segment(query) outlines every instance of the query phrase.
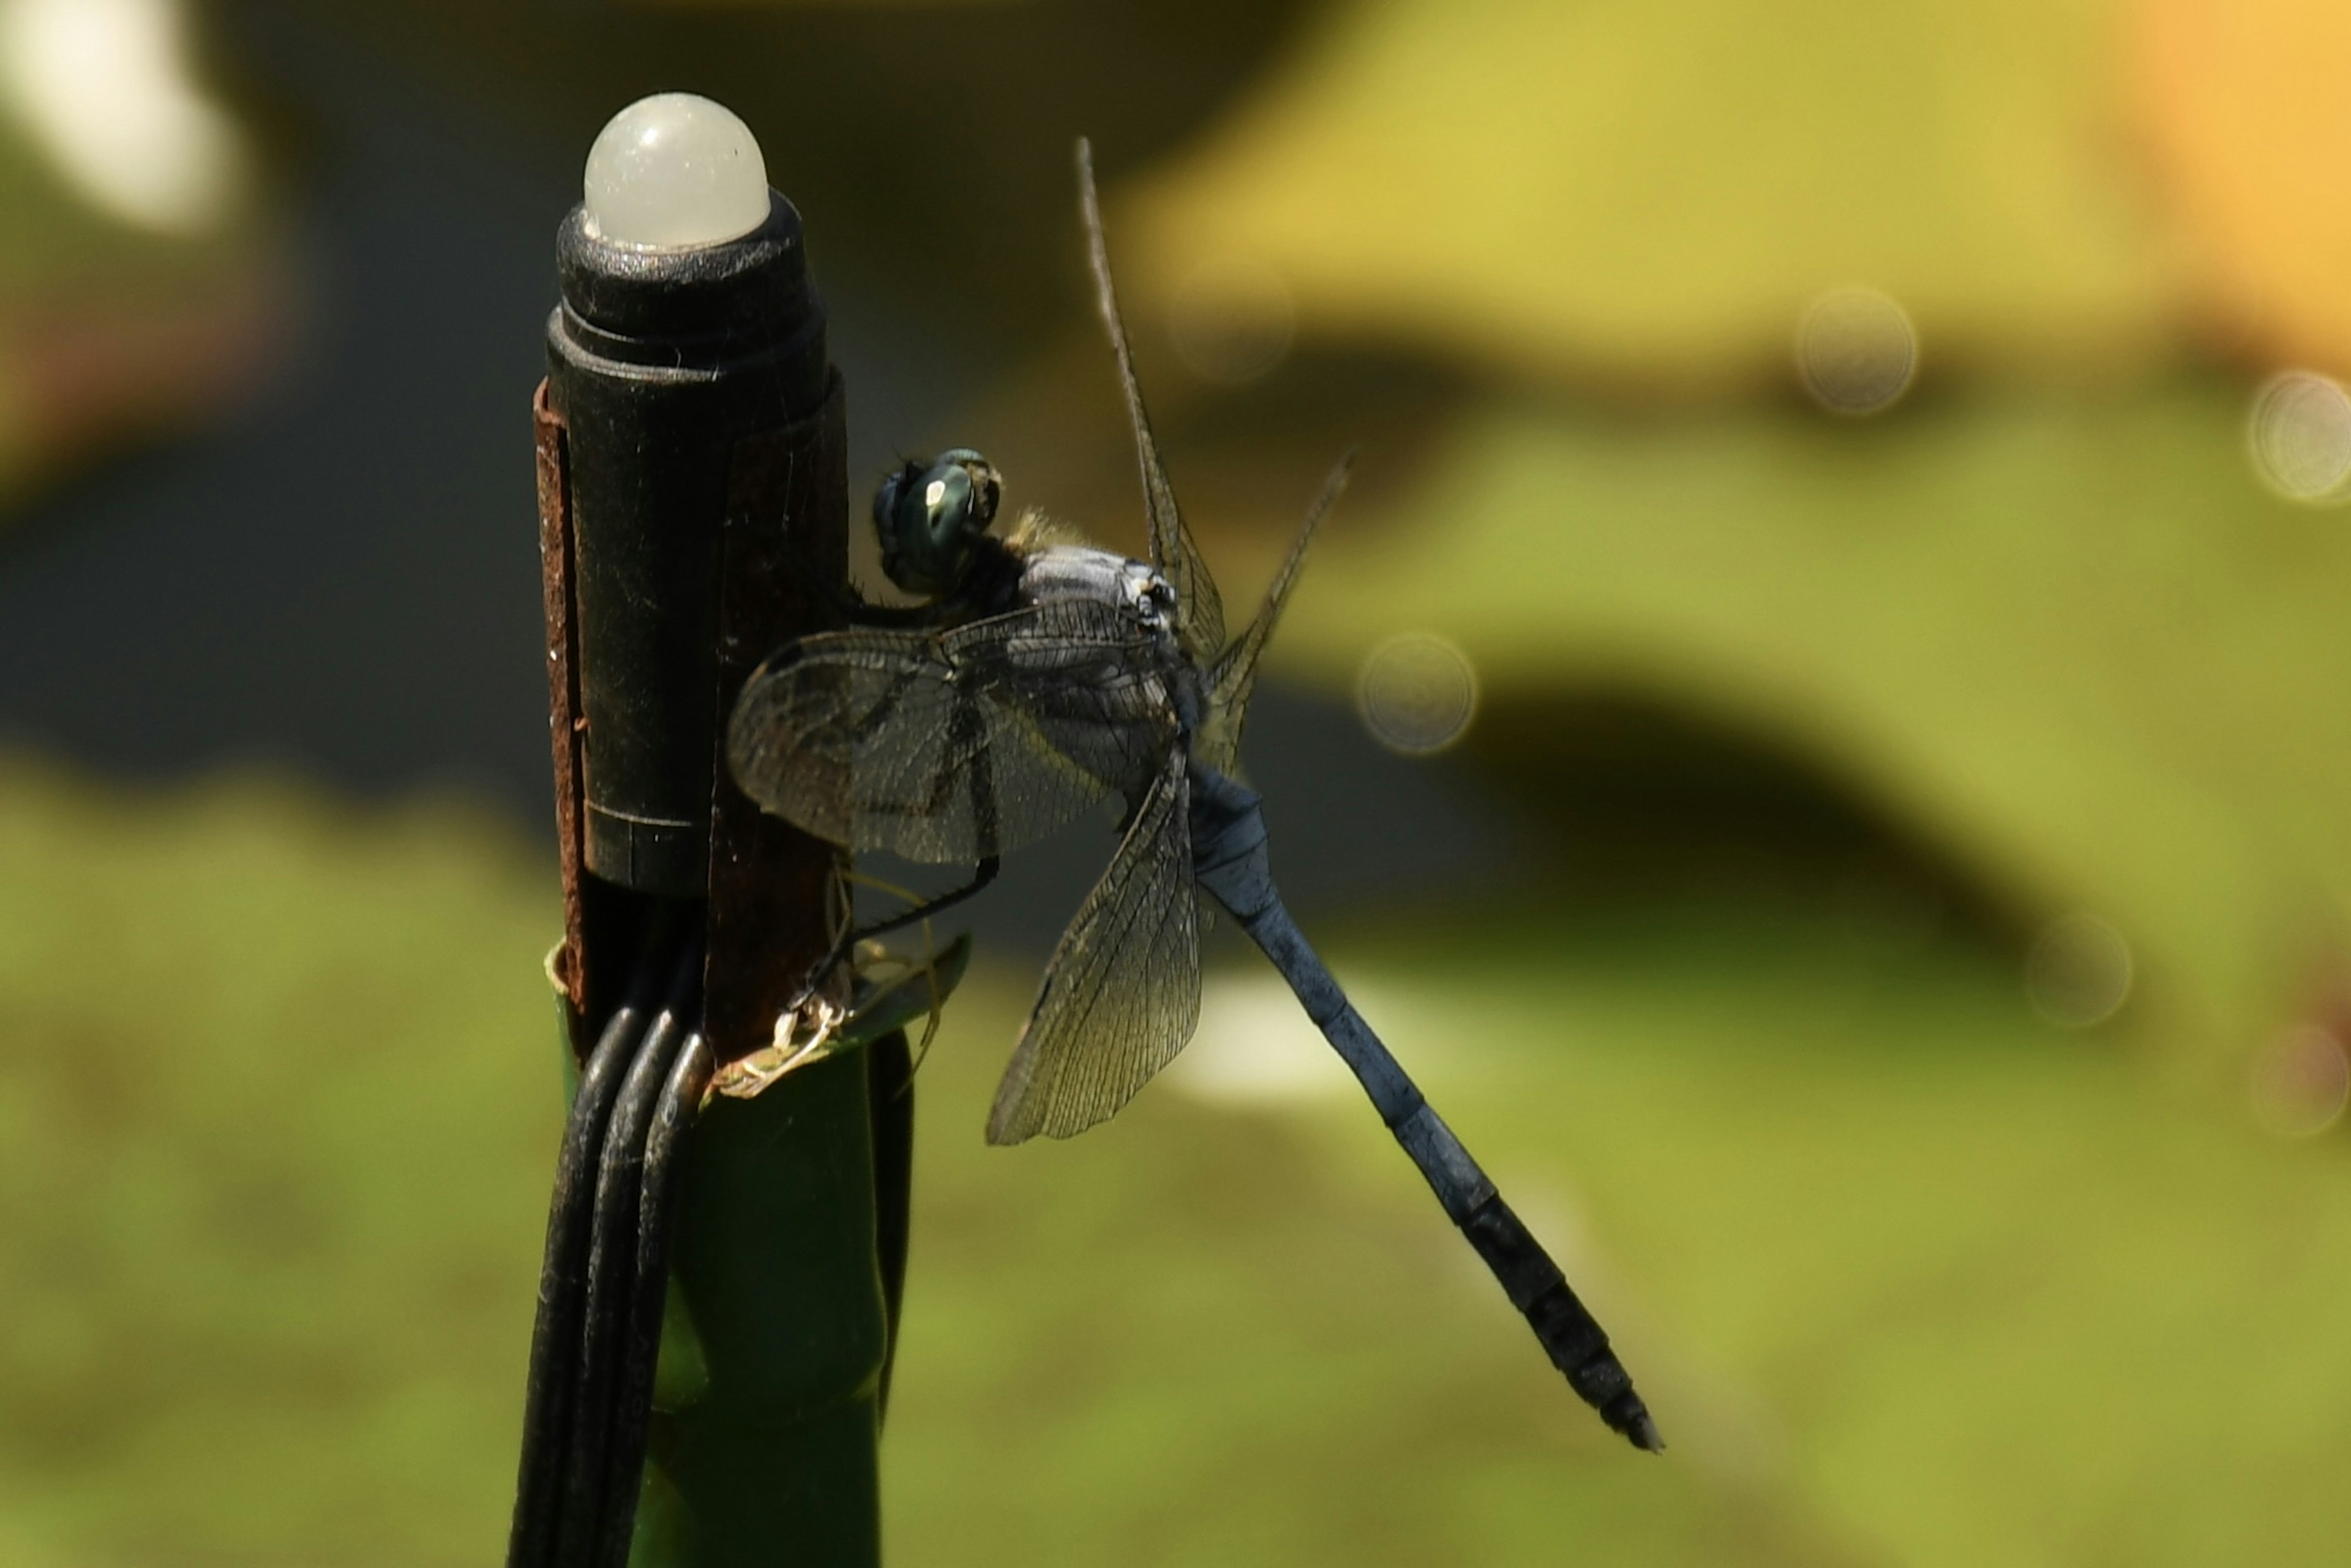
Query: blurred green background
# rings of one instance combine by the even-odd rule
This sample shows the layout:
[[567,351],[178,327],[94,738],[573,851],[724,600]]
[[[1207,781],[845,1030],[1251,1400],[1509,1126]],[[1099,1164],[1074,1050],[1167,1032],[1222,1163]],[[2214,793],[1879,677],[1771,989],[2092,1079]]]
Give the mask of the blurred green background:
[[503,1541],[559,1091],[540,956],[555,934],[527,421],[559,218],[597,126],[644,91],[699,89],[741,111],[804,214],[850,389],[857,487],[904,452],[978,444],[1032,503],[1139,546],[1128,439],[1081,278],[1069,146],[1092,134],[1162,446],[1231,603],[1249,599],[1335,453],[1364,452],[1279,641],[1250,757],[1305,926],[1614,1333],[1672,1446],[1661,1462],[1623,1450],[1558,1384],[1344,1077],[1252,955],[1221,948],[1196,1045],[1115,1124],[1067,1145],[987,1151],[978,1129],[1043,951],[1109,845],[1058,845],[980,910],[981,959],[924,1068],[910,1301],[884,1455],[892,1555],[904,1562],[2042,1564],[2328,1561],[2351,1536],[2351,1153],[2340,1130],[2351,1019],[2351,398],[2350,11],[2325,0],[1795,3],[1463,0],[919,5],[0,0],[0,1561],[28,1565],[481,1563]]

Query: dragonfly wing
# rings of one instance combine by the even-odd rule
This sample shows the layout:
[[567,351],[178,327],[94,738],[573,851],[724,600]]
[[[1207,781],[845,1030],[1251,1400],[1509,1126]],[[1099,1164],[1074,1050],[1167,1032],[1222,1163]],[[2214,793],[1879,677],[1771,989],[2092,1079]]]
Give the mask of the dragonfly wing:
[[1110,1117],[1184,1047],[1197,1022],[1200,982],[1196,904],[1192,886],[1186,761],[1182,748],[1174,748],[1154,781],[1111,864],[1061,940],[1047,968],[1037,1001],[995,1099],[987,1134],[991,1144],[1016,1144],[1038,1134],[1067,1138]]
[[1234,773],[1248,706],[1254,685],[1259,661],[1301,570],[1304,555],[1319,527],[1347,486],[1355,455],[1350,450],[1329,474],[1270,586],[1258,615],[1234,644],[1220,656],[1210,673],[1206,716],[1194,752],[1207,766],[1227,774]]
[[1135,440],[1150,531],[1151,559],[1176,590],[1179,636],[1186,651],[1204,666],[1224,647],[1222,601],[1184,521],[1160,461],[1134,371],[1131,350],[1112,278],[1092,162],[1090,143],[1081,137],[1076,148],[1081,206],[1099,308],[1111,339]]
[[1133,784],[1138,769],[1118,773],[1109,764],[1144,744],[1136,737],[1102,731],[1122,711],[1111,698],[1140,681],[1148,643],[1113,607],[1062,602],[972,623],[945,634],[861,629],[810,636],[784,650],[747,681],[730,717],[727,757],[737,784],[765,809],[831,841],[931,862],[971,862],[1034,841]]

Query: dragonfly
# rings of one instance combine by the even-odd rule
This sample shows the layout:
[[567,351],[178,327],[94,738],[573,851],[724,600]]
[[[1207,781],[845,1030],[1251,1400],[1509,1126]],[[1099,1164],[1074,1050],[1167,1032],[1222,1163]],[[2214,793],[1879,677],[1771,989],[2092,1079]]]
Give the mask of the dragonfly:
[[924,915],[983,886],[1001,855],[1071,825],[1111,800],[1122,807],[1117,851],[1058,943],[992,1105],[986,1134],[992,1145],[1074,1135],[1112,1117],[1188,1042],[1199,1017],[1202,932],[1212,905],[1223,908],[1273,963],[1576,1394],[1636,1448],[1661,1449],[1658,1430],[1604,1331],[1550,1257],[1353,1006],[1286,910],[1271,874],[1260,798],[1238,779],[1238,753],[1259,663],[1316,530],[1346,484],[1352,454],[1323,484],[1250,623],[1228,643],[1217,589],[1180,511],[1157,451],[1112,278],[1088,144],[1077,155],[1081,214],[1096,295],[1132,425],[1150,543],[1147,560],[1104,550],[1031,514],[995,532],[1001,478],[979,454],[961,448],[885,478],[873,506],[886,576],[925,601],[789,644],[748,679],[728,719],[732,775],[760,807],[850,851],[885,851],[915,862],[977,867],[973,881],[914,912]]

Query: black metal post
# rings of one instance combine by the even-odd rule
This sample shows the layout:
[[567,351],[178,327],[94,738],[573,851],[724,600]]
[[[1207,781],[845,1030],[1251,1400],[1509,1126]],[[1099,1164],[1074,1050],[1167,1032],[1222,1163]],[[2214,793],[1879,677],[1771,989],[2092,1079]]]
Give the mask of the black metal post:
[[[893,1097],[873,1093],[866,1052],[850,1052],[780,1079],[754,1100],[702,1102],[713,1068],[768,1045],[777,1016],[830,944],[827,911],[838,852],[760,812],[733,787],[719,753],[724,718],[745,675],[784,642],[835,622],[847,577],[843,402],[794,208],[772,192],[767,223],[740,238],[691,249],[651,250],[611,244],[575,209],[558,236],[561,304],[549,322],[549,375],[537,404],[551,719],[566,911],[566,938],[554,965],[574,1051],[586,1066],[551,1214],[509,1568],[878,1563],[878,1402],[890,1325],[876,1214],[873,1118]],[[654,1347],[702,1369],[699,1378],[653,1377]],[[902,1247],[902,1215],[881,1226]]]

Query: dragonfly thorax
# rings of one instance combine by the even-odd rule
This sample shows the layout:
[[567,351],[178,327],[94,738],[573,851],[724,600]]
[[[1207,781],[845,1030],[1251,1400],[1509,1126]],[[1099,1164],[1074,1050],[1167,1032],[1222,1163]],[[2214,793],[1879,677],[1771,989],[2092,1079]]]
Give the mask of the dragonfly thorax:
[[1173,587],[1157,569],[1145,562],[1088,546],[1055,545],[1030,553],[1023,559],[1018,595],[1024,604],[1041,604],[1059,601],[1080,600],[1116,605],[1133,619],[1136,626],[1164,646],[1169,658],[1176,657],[1176,600]]
[[[1106,654],[1087,680],[1089,713],[1098,719],[1135,726],[1134,735],[1155,734],[1176,745],[1196,727],[1202,707],[1199,675],[1180,648],[1176,593],[1165,576],[1152,564],[1088,545],[1051,545],[1022,554],[1017,596],[1025,608],[1075,601],[1112,606],[1146,640],[1147,652],[1139,662],[1130,653]],[[1138,742],[1129,760],[1140,770],[1129,772],[1093,764],[1095,775],[1133,793],[1146,786],[1161,745]]]

